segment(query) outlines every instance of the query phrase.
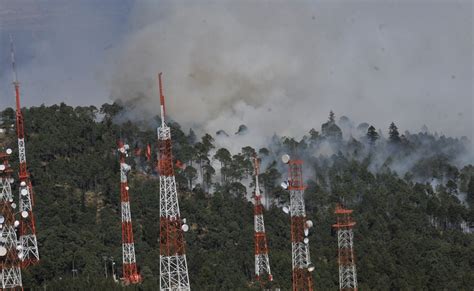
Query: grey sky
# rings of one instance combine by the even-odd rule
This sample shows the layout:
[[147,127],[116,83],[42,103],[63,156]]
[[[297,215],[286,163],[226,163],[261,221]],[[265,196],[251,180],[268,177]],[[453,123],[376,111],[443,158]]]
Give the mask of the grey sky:
[[135,1],[67,1],[0,0],[0,100],[6,107],[14,104],[11,96],[8,33],[14,32],[18,54],[18,69],[24,92],[25,105],[51,104],[63,101],[70,104],[97,104],[116,99],[136,100],[131,118],[158,113],[154,76],[159,70],[164,71],[169,113],[185,126],[213,131],[222,128],[231,133],[243,122],[258,136],[270,136],[275,132],[291,135],[299,135],[323,122],[331,108],[338,115],[346,115],[357,122],[367,121],[384,130],[392,120],[403,130],[416,131],[425,123],[430,130],[452,135],[473,137],[473,1],[285,1],[203,1],[193,4],[189,2]]

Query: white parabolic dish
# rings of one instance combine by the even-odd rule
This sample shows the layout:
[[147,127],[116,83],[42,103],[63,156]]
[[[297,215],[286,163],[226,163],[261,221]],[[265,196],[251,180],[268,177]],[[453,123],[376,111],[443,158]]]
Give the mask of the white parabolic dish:
[[282,162],[286,164],[290,161],[290,156],[288,154],[284,154],[281,159],[282,159]]

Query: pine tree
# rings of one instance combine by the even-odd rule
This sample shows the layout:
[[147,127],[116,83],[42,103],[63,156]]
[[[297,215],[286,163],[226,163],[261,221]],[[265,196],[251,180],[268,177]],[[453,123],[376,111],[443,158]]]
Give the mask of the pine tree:
[[469,183],[468,182],[467,196],[466,201],[467,199],[468,204],[471,209],[474,209],[474,177],[471,177]]
[[367,131],[367,137],[371,145],[374,145],[377,139],[379,139],[379,135],[376,130],[374,126],[370,126]]
[[333,111],[331,110],[329,114],[329,123],[333,124],[334,122],[335,124],[335,115]]
[[389,140],[394,143],[396,143],[400,142],[400,137],[397,126],[396,126],[393,121],[390,125],[389,130]]

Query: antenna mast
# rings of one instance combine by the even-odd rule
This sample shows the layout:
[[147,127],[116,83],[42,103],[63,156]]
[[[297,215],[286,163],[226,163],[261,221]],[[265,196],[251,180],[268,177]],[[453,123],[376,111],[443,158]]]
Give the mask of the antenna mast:
[[284,155],[281,160],[289,166],[289,181],[285,187],[290,191],[290,201],[291,229],[292,255],[292,279],[293,291],[313,291],[313,281],[311,273],[315,269],[311,262],[309,248],[309,237],[308,239],[309,230],[313,225],[312,220],[306,220],[306,216],[304,198],[304,193],[306,186],[303,182],[302,170],[303,160],[291,160],[289,155]]
[[337,229],[338,239],[338,253],[339,275],[339,285],[341,291],[358,291],[357,282],[357,278],[353,247],[353,228],[356,224],[351,217],[353,210],[345,209],[339,203],[336,206],[335,212],[337,219],[337,223],[333,225],[333,228]]
[[12,153],[12,149],[7,149],[5,153],[0,153],[0,158],[2,162],[0,165],[0,185],[1,189],[0,202],[0,282],[0,289],[3,290],[10,289],[15,290],[22,289],[21,264],[17,250],[18,242],[16,232],[16,228],[20,225],[19,221],[15,220],[14,211],[16,205],[13,201],[13,197],[11,189],[12,178],[11,174],[13,171],[10,166],[8,159],[8,156]]
[[159,83],[160,100],[161,110],[161,125],[157,131],[158,137],[159,153],[158,168],[160,183],[160,290],[173,291],[177,290],[182,291],[190,290],[189,278],[187,264],[185,248],[184,232],[189,229],[185,219],[181,219],[173,165],[170,128],[165,124],[165,108],[164,97],[162,88],[161,73],[158,75]]
[[120,183],[121,199],[121,209],[122,231],[122,244],[123,266],[123,280],[125,285],[140,283],[142,279],[137,269],[132,224],[130,205],[128,180],[127,176],[131,168],[125,161],[128,156],[129,145],[124,144],[120,139],[118,145],[118,149],[120,157],[120,175],[121,179]]
[[273,281],[273,277],[271,273],[268,254],[268,250],[266,234],[264,225],[264,221],[263,212],[264,208],[261,202],[261,198],[262,198],[259,187],[259,182],[258,178],[259,174],[259,162],[257,156],[255,156],[254,159],[255,188],[254,199],[254,227],[255,257],[255,275],[257,282],[258,280],[263,287],[269,282]]
[[20,245],[21,247],[19,256],[22,261],[22,267],[26,267],[39,261],[39,253],[36,236],[35,221],[33,213],[34,199],[34,193],[27,166],[26,159],[25,137],[24,120],[21,110],[20,99],[20,88],[16,73],[14,51],[13,39],[10,34],[11,46],[12,67],[14,75],[14,82],[16,105],[16,125],[18,142],[19,160],[19,175],[20,185],[19,206],[19,210],[21,214],[20,227]]

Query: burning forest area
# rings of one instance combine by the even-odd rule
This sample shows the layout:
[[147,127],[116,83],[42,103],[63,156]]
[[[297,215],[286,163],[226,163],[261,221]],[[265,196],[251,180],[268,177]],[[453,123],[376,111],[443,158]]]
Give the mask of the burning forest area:
[[70,1],[0,0],[0,277],[0,290],[151,290],[174,291],[197,290],[471,290],[474,280],[474,179],[473,2],[468,0],[428,2],[422,0],[266,1],[210,1],[132,0]]

